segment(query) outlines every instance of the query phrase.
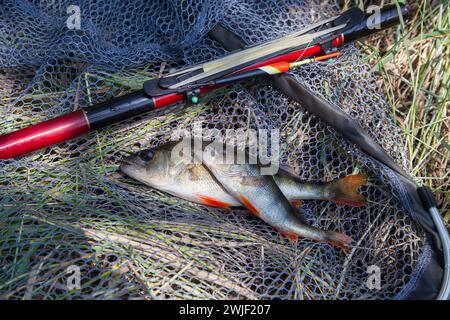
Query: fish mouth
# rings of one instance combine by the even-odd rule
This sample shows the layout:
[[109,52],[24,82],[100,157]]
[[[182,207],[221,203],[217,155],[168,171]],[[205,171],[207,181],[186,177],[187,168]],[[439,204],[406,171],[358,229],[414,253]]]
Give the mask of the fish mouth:
[[133,161],[132,163],[129,159],[125,158],[123,160],[122,158],[121,165],[133,165]]
[[122,172],[127,175],[130,175],[133,167],[135,166],[135,163],[131,161],[130,157],[124,157],[121,161],[119,168],[121,172]]
[[126,156],[124,157],[123,157],[121,161],[121,165],[123,164],[128,165],[132,165],[135,163],[132,161],[132,157],[130,156]]

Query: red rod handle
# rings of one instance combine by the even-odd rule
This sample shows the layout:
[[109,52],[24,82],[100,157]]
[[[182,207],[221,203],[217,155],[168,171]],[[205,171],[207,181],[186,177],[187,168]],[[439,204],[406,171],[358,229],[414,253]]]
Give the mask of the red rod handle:
[[59,143],[73,138],[89,132],[90,128],[84,110],[80,110],[34,125],[25,128],[2,136],[0,136],[0,159],[6,159],[29,153],[33,151]]

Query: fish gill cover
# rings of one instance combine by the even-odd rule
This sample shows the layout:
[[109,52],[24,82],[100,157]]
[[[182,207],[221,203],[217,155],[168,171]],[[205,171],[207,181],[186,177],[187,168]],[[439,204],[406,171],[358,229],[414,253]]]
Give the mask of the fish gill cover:
[[[395,178],[300,106],[267,85],[249,87],[235,86],[206,102],[185,109],[177,108],[142,117],[15,160],[0,161],[0,297],[5,298],[27,298],[40,299],[71,298],[124,299],[128,298],[271,299],[349,299],[402,298],[412,289],[428,253],[424,232],[407,214]],[[213,59],[227,52],[205,35],[219,22],[242,37],[247,44],[256,44],[299,30],[310,23],[338,14],[340,9],[333,1],[129,1],[4,1],[0,10],[0,134],[139,89],[144,81],[175,68]],[[205,127],[221,130],[244,128],[281,129],[281,164],[290,165],[303,180],[328,181],[363,171],[370,176],[369,185],[363,191],[368,200],[368,206],[355,208],[322,201],[303,201],[307,219],[313,226],[344,232],[357,241],[348,254],[327,245],[303,239],[294,245],[269,226],[243,209],[223,210],[193,204],[137,183],[118,172],[120,160],[131,153],[167,142],[175,128],[189,129],[200,120]],[[338,59],[304,66],[290,73],[319,95],[336,104],[360,123],[404,169],[408,171],[406,150],[389,114],[388,106],[364,57],[353,45],[347,45]],[[67,28],[67,18],[78,11],[70,5],[80,8],[80,28]],[[381,282],[374,287],[367,282],[374,269],[379,271]]]

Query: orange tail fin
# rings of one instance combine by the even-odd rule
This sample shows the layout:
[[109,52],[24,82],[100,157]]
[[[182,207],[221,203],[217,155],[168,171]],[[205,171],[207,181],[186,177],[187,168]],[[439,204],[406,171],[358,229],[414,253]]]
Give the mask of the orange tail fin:
[[345,251],[349,251],[350,249],[350,244],[354,241],[351,237],[339,232],[331,231],[326,231],[326,241],[330,244],[344,250]]
[[363,206],[367,204],[366,199],[362,195],[357,192],[359,187],[367,184],[367,176],[364,174],[357,174],[355,175],[351,175],[331,182],[331,191],[333,196],[330,200],[336,203],[358,207]]

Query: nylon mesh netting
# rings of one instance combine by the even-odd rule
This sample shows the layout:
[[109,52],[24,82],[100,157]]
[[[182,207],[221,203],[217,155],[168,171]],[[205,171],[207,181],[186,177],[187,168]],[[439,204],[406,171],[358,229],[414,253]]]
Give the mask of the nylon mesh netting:
[[[4,298],[25,298],[42,299],[71,298],[124,299],[128,298],[271,299],[350,299],[403,298],[413,287],[428,253],[424,233],[409,217],[401,188],[389,172],[367,157],[300,106],[266,85],[236,86],[222,92],[204,103],[186,108],[176,107],[146,115],[66,143],[13,160],[0,161],[0,296]],[[219,21],[250,44],[260,43],[299,30],[310,23],[339,14],[340,8],[332,2],[312,1],[205,1],[3,1],[0,10],[0,134],[106,100],[141,88],[143,81],[183,66],[213,59],[227,53],[222,47],[205,35]],[[303,201],[303,207],[311,224],[322,228],[342,231],[356,239],[355,249],[346,254],[327,245],[302,239],[296,244],[291,243],[272,228],[243,209],[219,210],[187,202],[141,184],[123,176],[118,169],[122,157],[138,150],[166,142],[175,128],[191,128],[196,121],[203,121],[204,126],[224,131],[229,128],[280,128],[282,138],[281,162],[290,166],[306,181],[327,181],[359,171],[369,173],[370,185],[363,190],[370,203],[364,208],[353,208],[322,201]],[[385,150],[407,171],[406,151],[399,130],[390,118],[388,106],[364,56],[352,45],[347,45],[339,59],[305,66],[291,72],[297,79],[356,119]],[[68,5],[80,6],[81,30],[69,30],[66,25]],[[381,288],[370,289],[367,285],[369,266],[380,267]],[[80,288],[67,286],[75,267],[81,272]]]

